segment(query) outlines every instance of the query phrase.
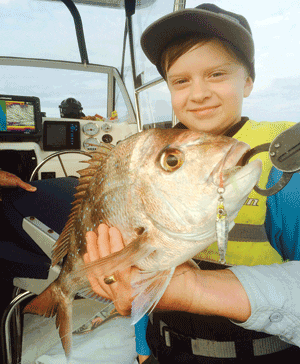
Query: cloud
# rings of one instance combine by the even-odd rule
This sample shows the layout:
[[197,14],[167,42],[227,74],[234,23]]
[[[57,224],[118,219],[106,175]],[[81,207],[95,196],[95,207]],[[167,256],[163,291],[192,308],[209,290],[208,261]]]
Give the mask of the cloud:
[[259,121],[265,120],[270,121],[284,120],[296,122],[300,122],[300,76],[296,77],[278,78],[272,81],[269,86],[256,92],[254,90],[251,96],[244,101],[243,115],[248,116],[252,119]]
[[0,0],[0,3],[1,5],[10,3],[12,0]]
[[270,17],[263,20],[258,20],[254,22],[254,27],[263,27],[268,26],[274,24],[276,24],[282,21],[287,19],[283,16],[273,16],[275,17]]

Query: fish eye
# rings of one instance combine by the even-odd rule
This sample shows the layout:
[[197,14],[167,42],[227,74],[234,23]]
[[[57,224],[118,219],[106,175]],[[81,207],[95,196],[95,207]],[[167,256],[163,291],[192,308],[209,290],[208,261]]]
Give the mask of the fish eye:
[[184,157],[183,153],[179,150],[175,149],[166,149],[162,154],[160,159],[160,163],[162,167],[165,171],[172,172],[180,168],[184,162]]

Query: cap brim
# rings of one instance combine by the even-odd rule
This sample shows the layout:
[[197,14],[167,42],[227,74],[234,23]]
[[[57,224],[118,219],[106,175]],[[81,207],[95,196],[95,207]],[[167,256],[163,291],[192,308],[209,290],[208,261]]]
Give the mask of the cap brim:
[[144,52],[149,59],[158,69],[161,74],[163,74],[160,65],[160,60],[162,52],[169,42],[178,37],[187,34],[198,34],[205,33],[222,39],[226,41],[242,53],[250,63],[254,61],[254,43],[251,33],[247,30],[235,19],[222,14],[217,14],[206,10],[196,9],[184,9],[167,15],[159,19],[150,25],[143,33],[141,37],[141,45]]

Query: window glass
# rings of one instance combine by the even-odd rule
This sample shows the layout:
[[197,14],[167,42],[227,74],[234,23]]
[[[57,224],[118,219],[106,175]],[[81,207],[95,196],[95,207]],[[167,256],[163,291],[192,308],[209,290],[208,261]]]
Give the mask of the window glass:
[[145,83],[150,81],[158,77],[161,77],[156,68],[147,58],[144,54],[141,47],[140,43],[140,39],[143,32],[149,25],[161,17],[173,11],[174,5],[174,0],[159,0],[154,3],[151,7],[138,10],[134,16],[133,21],[133,27],[135,44],[137,68],[137,74],[144,72],[143,78]]
[[77,42],[73,19],[68,9],[63,3],[54,1],[22,0],[0,0],[1,24],[0,30],[1,48],[1,56],[7,56],[65,60],[80,61],[80,57]]
[[124,99],[119,87],[117,83],[116,82],[115,103],[115,110],[117,111],[118,115],[118,119],[121,121],[126,120],[130,123],[134,123],[137,121],[129,115],[127,107]]
[[[1,24],[0,30],[1,48],[1,56],[7,56],[63,60],[81,62],[73,17],[65,4],[60,1],[30,0],[0,0]],[[93,63],[113,66],[120,68],[121,63],[123,35],[125,23],[125,12],[124,8],[113,9],[87,5],[75,4],[81,16],[86,44],[89,62]]]
[[117,9],[105,8],[95,6],[81,5],[77,5],[81,15],[82,19],[89,60],[90,63],[113,66],[119,69],[121,68],[123,44],[123,39],[125,24],[125,12],[124,8]]
[[83,108],[83,114],[92,116],[96,114],[107,117],[107,75],[103,74],[88,72],[83,72],[71,70],[67,70],[11,66],[1,66],[2,75],[0,85],[0,94],[34,96],[41,98],[41,111],[46,113],[47,116],[54,117],[60,117],[60,113],[59,106],[62,101],[70,97],[74,98],[80,102]]
[[159,123],[168,122],[172,122],[172,114],[171,99],[169,91],[166,82],[164,82],[143,91],[139,94],[140,104],[140,108],[142,125]]

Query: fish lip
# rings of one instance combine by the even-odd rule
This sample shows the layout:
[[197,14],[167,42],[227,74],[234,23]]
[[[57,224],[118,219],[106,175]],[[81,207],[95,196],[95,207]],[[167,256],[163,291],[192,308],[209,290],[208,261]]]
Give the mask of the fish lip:
[[[239,161],[242,157],[250,148],[251,147],[247,144],[236,140],[236,143],[232,144],[228,151],[226,153],[223,159],[221,160],[215,165],[208,178],[215,186],[219,186],[220,182],[221,172],[225,172],[227,170],[231,169],[236,166]],[[236,150],[238,147],[240,150],[237,154]]]
[[225,172],[237,166],[241,167],[234,173],[230,173],[230,176],[237,174],[241,169],[245,167],[246,166],[240,166],[239,164],[245,154],[251,149],[249,145],[243,142],[237,141],[237,143],[233,144],[226,154],[224,159],[215,167],[213,172],[212,174],[213,178],[213,182],[217,187],[219,184],[220,173],[222,172],[225,183],[225,185],[228,178],[225,177],[226,173]]
[[[238,142],[231,147],[225,158],[224,164],[222,169],[228,169],[237,166],[242,166],[241,162],[244,156],[251,148],[249,145],[243,142],[238,141]],[[239,148],[241,150],[238,154],[236,150]],[[229,167],[226,165],[229,164]]]
[[[262,170],[262,161],[259,159],[255,159],[257,160],[254,160],[244,166],[243,166],[234,173],[236,180],[238,180],[245,177],[250,174],[251,174],[252,177],[255,173],[257,178],[253,179],[253,186],[252,188],[259,182]],[[248,195],[246,192],[246,196]]]
[[[244,156],[252,149],[249,145],[243,142],[237,142],[239,143],[232,147],[226,157],[226,159],[221,169],[222,173],[235,167],[240,167],[234,171],[226,178],[227,180],[233,176],[240,178],[242,178],[251,173],[253,174],[256,169],[260,168],[260,172],[257,175],[257,182],[258,182],[261,174],[262,168],[262,163],[260,159],[255,160],[246,164],[243,162]],[[241,148],[241,153],[235,156],[237,146]],[[229,165],[226,165],[226,160],[233,156],[233,159]]]

